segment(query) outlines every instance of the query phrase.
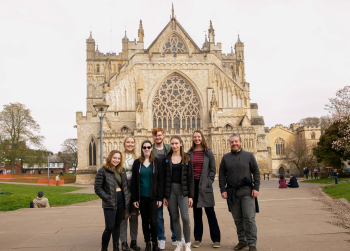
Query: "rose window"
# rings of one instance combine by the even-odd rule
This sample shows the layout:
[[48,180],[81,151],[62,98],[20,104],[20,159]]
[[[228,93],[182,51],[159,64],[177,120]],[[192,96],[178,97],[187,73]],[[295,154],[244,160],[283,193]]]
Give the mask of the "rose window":
[[163,47],[163,52],[166,53],[180,53],[185,52],[185,46],[184,42],[180,41],[182,40],[175,35],[172,35],[168,40]]
[[153,119],[153,127],[161,127],[168,130],[171,128],[179,129],[180,128],[186,129],[193,128],[200,128],[200,104],[198,96],[191,84],[175,73],[164,81],[164,82],[157,91],[152,105]]

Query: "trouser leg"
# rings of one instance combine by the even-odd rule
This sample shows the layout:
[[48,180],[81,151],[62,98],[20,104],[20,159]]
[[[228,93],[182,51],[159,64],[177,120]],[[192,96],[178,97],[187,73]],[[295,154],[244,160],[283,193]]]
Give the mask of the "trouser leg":
[[112,232],[113,232],[114,228],[116,213],[116,209],[105,209],[107,208],[103,209],[104,213],[105,221],[105,229],[102,236],[102,246],[108,246]]
[[120,241],[122,242],[126,242],[127,240],[127,232],[129,217],[128,217],[124,219],[123,219],[120,226]]
[[229,206],[230,208],[230,210],[235,222],[237,234],[238,239],[240,243],[246,243],[246,239],[245,232],[243,217],[241,205],[241,202],[239,198],[236,198],[235,202],[234,204]]
[[206,207],[205,210],[206,215],[207,215],[210,232],[211,240],[214,242],[220,242],[221,236],[220,230],[216,216],[214,209],[214,207]]
[[179,208],[180,208],[181,215],[183,226],[183,232],[185,240],[186,243],[190,242],[191,230],[189,214],[188,197],[177,196]]
[[170,229],[172,234],[171,238],[174,243],[176,240],[176,235],[174,230],[173,221],[170,211],[169,206],[167,209],[169,213],[170,223]]
[[131,214],[130,223],[130,236],[131,240],[137,240],[138,230],[138,214]]
[[164,223],[163,210],[163,204],[161,207],[157,209],[157,235],[159,240],[166,240],[165,233]]
[[117,244],[119,242],[120,232],[120,225],[125,216],[125,200],[122,192],[120,191],[121,192],[117,192],[117,207],[115,221],[114,228],[112,234],[113,239],[113,243]]
[[158,242],[157,241],[157,215],[158,211],[157,202],[156,200],[152,200],[150,203],[149,207],[150,215],[150,221],[151,237],[151,241],[154,243]]
[[193,208],[194,226],[194,236],[196,241],[202,241],[203,231],[202,210],[203,212],[202,208],[197,208],[198,198],[198,192],[199,180],[195,180],[194,194],[193,203]]
[[150,199],[149,197],[145,197],[141,196],[140,199],[140,208],[142,223],[142,228],[145,242],[148,243],[150,240],[150,223],[149,225],[150,217],[150,213],[149,209]]
[[181,231],[180,218],[178,206],[177,197],[174,193],[171,193],[169,199],[168,198],[169,209],[172,217],[174,230],[176,236],[176,240],[178,241],[181,241]]
[[243,196],[241,199],[241,205],[243,218],[244,222],[246,239],[247,240],[248,246],[256,246],[257,242],[257,229],[255,219],[255,215],[256,211],[255,206],[255,199],[251,196]]

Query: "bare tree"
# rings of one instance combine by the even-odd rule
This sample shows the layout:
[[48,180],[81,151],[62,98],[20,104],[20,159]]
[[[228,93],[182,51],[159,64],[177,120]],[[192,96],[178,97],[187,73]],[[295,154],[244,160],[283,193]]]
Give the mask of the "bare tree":
[[302,125],[302,126],[311,127],[315,127],[319,126],[320,122],[320,119],[316,117],[309,117],[301,119],[299,123],[303,124]]
[[285,148],[285,158],[284,162],[289,165],[294,166],[298,169],[301,174],[304,167],[309,167],[307,168],[312,169],[319,166],[316,156],[313,153],[313,149],[315,145],[302,139],[297,138],[289,143]]
[[42,144],[44,137],[36,134],[40,132],[40,125],[35,121],[31,115],[31,111],[22,104],[20,103],[11,103],[8,105],[4,105],[3,111],[0,112],[0,156],[10,162],[11,168],[11,173],[13,174],[15,169],[16,163],[23,160],[36,162],[41,159],[40,157],[40,151],[34,151],[29,147],[34,147],[44,149]]
[[325,116],[320,117],[320,121],[321,133],[322,135],[325,134],[326,129],[330,127],[329,126],[333,123],[333,118],[332,120],[331,116],[327,115]]
[[329,98],[329,103],[325,105],[325,110],[327,110],[331,113],[333,118],[338,119],[345,116],[349,116],[350,114],[350,86],[345,86],[345,87],[341,89],[336,92],[336,98]]
[[76,173],[76,169],[78,164],[78,154],[77,156],[78,150],[77,143],[77,139],[73,139],[71,138],[65,140],[62,145],[62,150],[63,154],[61,156],[65,161],[69,163],[74,167]]

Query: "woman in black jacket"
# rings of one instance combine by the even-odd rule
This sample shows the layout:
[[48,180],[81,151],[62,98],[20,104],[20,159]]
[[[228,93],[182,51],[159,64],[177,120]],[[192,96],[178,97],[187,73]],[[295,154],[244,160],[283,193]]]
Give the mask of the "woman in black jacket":
[[163,168],[165,172],[164,196],[163,202],[165,206],[169,208],[172,216],[174,228],[177,240],[177,243],[175,251],[182,251],[181,232],[179,209],[181,213],[181,217],[183,224],[183,231],[185,239],[185,251],[190,251],[191,249],[190,235],[191,235],[190,229],[189,208],[193,205],[194,189],[193,167],[189,156],[185,154],[183,147],[181,138],[178,136],[173,136],[170,141],[171,145],[171,149],[163,161]]
[[141,157],[134,161],[132,169],[132,181],[131,186],[132,200],[133,204],[136,208],[140,208],[144,238],[146,245],[145,251],[157,251],[159,250],[157,242],[157,218],[158,208],[162,206],[163,192],[163,177],[162,165],[158,158],[154,158],[152,143],[148,140],[144,140],[141,145]]
[[119,251],[120,222],[128,215],[131,196],[127,184],[127,180],[125,171],[120,164],[122,161],[122,156],[121,152],[117,150],[112,150],[107,158],[104,166],[98,170],[95,178],[95,182],[94,186],[95,192],[102,200],[102,204],[105,220],[105,229],[102,236],[102,244],[101,251],[106,251],[112,234],[113,239],[113,251]]

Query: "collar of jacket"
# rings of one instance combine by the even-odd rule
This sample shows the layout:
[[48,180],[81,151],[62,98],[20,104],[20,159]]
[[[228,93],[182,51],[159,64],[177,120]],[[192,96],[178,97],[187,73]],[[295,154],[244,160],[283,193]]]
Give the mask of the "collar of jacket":
[[241,147],[240,151],[236,152],[232,150],[231,149],[231,153],[234,155],[237,155],[241,153],[243,150]]

